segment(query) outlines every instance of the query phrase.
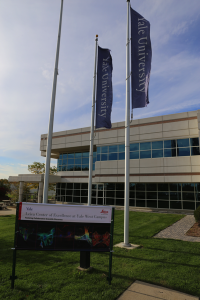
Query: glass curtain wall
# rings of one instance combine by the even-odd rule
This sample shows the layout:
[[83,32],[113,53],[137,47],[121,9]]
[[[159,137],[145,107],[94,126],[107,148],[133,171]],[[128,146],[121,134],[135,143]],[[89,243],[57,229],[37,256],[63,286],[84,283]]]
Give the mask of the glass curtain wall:
[[[134,143],[130,144],[130,159],[142,159],[151,158],[168,157],[198,155],[200,154],[199,149],[199,138],[197,137],[195,138],[180,139],[174,140],[154,141],[150,142]],[[83,153],[76,153],[60,154],[57,165],[57,171],[85,171],[89,170],[89,152],[85,152]],[[97,152],[93,152],[93,170],[95,170],[95,161],[125,160],[125,144],[120,145],[113,145],[107,146],[97,147]]]
[[[200,183],[130,183],[129,202],[130,206],[142,207],[176,209],[182,209],[195,210],[200,204]],[[124,206],[124,183],[101,183],[101,184],[92,184],[92,205],[115,205]],[[88,183],[58,183],[56,186],[56,197],[57,201],[73,203],[87,203],[88,199]]]

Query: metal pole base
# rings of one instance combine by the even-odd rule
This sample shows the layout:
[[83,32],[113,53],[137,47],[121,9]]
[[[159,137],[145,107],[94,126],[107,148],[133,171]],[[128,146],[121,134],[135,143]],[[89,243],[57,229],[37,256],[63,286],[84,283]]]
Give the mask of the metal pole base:
[[126,247],[131,247],[131,244],[129,243],[123,243],[123,245],[121,246]]
[[90,252],[88,251],[80,251],[80,268],[85,269],[89,269],[90,267]]

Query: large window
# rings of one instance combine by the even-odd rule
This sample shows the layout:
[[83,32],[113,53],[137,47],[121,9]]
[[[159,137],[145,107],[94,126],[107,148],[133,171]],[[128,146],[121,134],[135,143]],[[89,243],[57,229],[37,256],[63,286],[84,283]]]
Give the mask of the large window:
[[[181,156],[200,155],[199,148],[199,137],[195,138],[191,138],[172,140],[156,141],[148,142],[134,143],[130,144],[130,159],[142,159],[149,158],[170,157]],[[125,145],[123,144],[119,145],[107,146],[97,147],[97,161],[120,160],[125,160]]]
[[[182,209],[195,210],[200,204],[200,183],[130,183],[129,194],[129,206],[170,209]],[[101,183],[92,185],[92,205],[113,205],[124,206],[124,183]],[[88,183],[58,183],[56,186],[56,197],[57,201],[66,202],[83,203],[87,203],[88,199]]]
[[[172,140],[156,141],[148,142],[134,143],[130,144],[130,159],[142,159],[149,158],[170,157],[181,156],[200,155],[199,148],[199,139],[197,136],[196,138],[192,138]],[[89,170],[89,152],[80,153],[76,153],[60,154],[57,165],[57,171],[85,171]],[[119,145],[114,145],[97,147],[97,152],[93,152],[93,170],[95,170],[95,161],[125,160],[125,147],[124,143]]]
[[[85,171],[89,170],[89,152],[84,152],[82,153],[76,153],[60,154],[57,165],[57,170],[60,171]],[[93,170],[95,169],[96,155],[97,155],[96,152],[93,152]]]

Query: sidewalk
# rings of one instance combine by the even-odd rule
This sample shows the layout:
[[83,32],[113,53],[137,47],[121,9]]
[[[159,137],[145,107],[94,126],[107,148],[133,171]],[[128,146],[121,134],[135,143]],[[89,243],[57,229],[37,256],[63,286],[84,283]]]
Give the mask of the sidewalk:
[[136,280],[117,300],[154,300],[152,299],[159,300],[199,300],[199,297],[192,296],[187,294],[176,291],[162,287],[155,285],[150,284]]
[[0,216],[12,215],[16,215],[16,208],[8,207],[10,208],[0,210]]

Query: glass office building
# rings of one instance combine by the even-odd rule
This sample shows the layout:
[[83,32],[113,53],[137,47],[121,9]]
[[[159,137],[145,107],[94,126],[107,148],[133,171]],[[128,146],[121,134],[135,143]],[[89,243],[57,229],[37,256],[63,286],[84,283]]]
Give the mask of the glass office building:
[[[154,208],[167,209],[181,209],[194,210],[199,205],[200,197],[200,159],[199,144],[200,110],[195,111],[131,121],[130,126],[130,177],[129,200],[130,206]],[[124,122],[118,123],[113,123],[111,129],[100,128],[95,132],[93,155],[93,166],[92,205],[107,205],[124,206],[124,187],[125,173],[124,169],[125,157],[125,133]],[[57,174],[60,178],[60,182],[56,186],[56,200],[60,203],[79,203],[86,204],[88,200],[88,183],[90,127],[54,133],[52,141],[52,152],[51,157],[57,159]],[[40,148],[42,156],[46,156],[46,135],[41,135],[41,141]]]

